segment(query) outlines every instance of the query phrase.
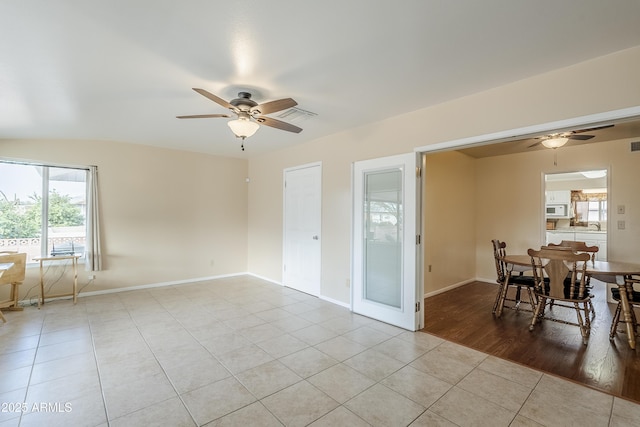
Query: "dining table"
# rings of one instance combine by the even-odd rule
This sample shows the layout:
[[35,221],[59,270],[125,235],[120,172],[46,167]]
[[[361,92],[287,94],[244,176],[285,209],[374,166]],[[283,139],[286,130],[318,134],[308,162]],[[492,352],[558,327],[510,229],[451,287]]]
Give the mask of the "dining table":
[[[602,282],[616,284],[620,290],[620,301],[626,327],[627,338],[630,348],[635,349],[636,344],[635,327],[632,314],[632,307],[628,299],[627,288],[628,285],[625,279],[629,276],[636,275],[640,275],[640,264],[614,261],[602,261],[593,260],[587,261],[586,274]],[[532,259],[530,255],[514,254],[516,255],[506,255],[503,259],[507,267],[505,280],[507,284],[513,271],[521,272],[533,269]],[[504,305],[500,303],[497,309],[496,316],[500,316]],[[507,287],[503,285],[503,292],[506,293]]]

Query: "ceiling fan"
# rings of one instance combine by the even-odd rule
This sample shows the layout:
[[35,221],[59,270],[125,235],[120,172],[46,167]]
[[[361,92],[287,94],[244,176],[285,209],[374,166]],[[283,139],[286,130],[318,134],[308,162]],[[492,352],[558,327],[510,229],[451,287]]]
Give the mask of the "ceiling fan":
[[[203,89],[197,88],[193,88],[193,90],[220,105],[228,109],[236,115],[238,119],[229,121],[228,124],[234,134],[243,140],[248,137],[253,135],[258,129],[260,124],[294,133],[300,133],[302,128],[276,119],[265,116],[266,115],[293,107],[297,105],[296,101],[290,98],[286,98],[259,104],[251,99],[251,93],[247,92],[239,92],[237,98],[228,102],[221,98]],[[232,118],[233,116],[226,114],[205,114],[201,115],[192,115],[176,116],[180,119],[203,118]],[[244,152],[244,145],[242,144],[242,149]]]
[[539,137],[537,137],[538,141],[528,146],[528,148],[531,148],[541,144],[548,148],[559,148],[568,142],[568,140],[574,140],[585,141],[594,138],[596,135],[583,135],[584,132],[590,132],[607,128],[614,127],[613,123],[612,124],[606,125],[590,128],[563,132],[550,134]]

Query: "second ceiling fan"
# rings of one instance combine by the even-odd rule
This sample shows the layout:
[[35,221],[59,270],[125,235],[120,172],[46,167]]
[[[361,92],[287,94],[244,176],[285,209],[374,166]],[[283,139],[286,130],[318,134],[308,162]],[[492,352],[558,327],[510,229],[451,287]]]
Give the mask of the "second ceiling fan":
[[584,135],[583,132],[590,132],[607,128],[614,127],[613,123],[608,125],[605,125],[591,128],[576,130],[551,134],[536,138],[539,140],[527,148],[531,148],[541,144],[548,148],[558,148],[564,145],[570,140],[586,141],[595,137],[595,135]]

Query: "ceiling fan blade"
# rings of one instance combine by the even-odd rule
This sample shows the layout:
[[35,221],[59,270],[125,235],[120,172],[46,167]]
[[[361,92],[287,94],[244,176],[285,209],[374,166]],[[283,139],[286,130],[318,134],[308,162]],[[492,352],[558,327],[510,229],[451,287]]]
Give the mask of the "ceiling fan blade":
[[571,135],[567,137],[572,140],[580,140],[582,141],[591,139],[595,137],[595,135]]
[[193,90],[211,100],[224,107],[225,108],[233,110],[236,108],[230,104],[230,103],[207,91],[203,89],[197,88],[193,88]]
[[255,112],[262,115],[272,113],[290,108],[296,106],[297,102],[291,98],[282,99],[268,102],[256,106],[251,108],[251,113]]
[[542,141],[538,141],[528,146],[527,148],[532,148],[542,143],[540,142]]
[[222,114],[205,114],[201,115],[192,115],[176,116],[176,118],[183,119],[204,118],[228,118],[232,117],[230,115]]
[[287,131],[296,133],[300,133],[303,129],[294,125],[275,119],[261,116],[256,118],[256,119],[260,124]]
[[605,125],[597,127],[583,129],[571,131],[573,134],[578,133],[589,132],[604,129],[612,127],[614,127],[613,123],[608,125]]

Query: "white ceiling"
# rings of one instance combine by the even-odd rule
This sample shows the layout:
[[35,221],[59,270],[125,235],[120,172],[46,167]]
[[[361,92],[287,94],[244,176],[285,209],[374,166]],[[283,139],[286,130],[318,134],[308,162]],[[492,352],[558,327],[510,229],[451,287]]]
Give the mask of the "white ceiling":
[[[115,140],[229,156],[244,157],[300,143],[477,92],[621,50],[640,44],[640,0],[457,0],[414,0],[392,1],[348,0],[303,1],[119,0],[101,1],[43,0],[0,0],[0,139],[33,138]],[[246,141],[244,153],[223,119],[177,120],[175,115],[225,113],[223,108],[191,90],[195,87],[203,88],[229,101],[241,90],[251,91],[258,103],[292,96],[302,108],[318,115],[308,120],[292,123],[304,129],[300,135],[264,127]]]

